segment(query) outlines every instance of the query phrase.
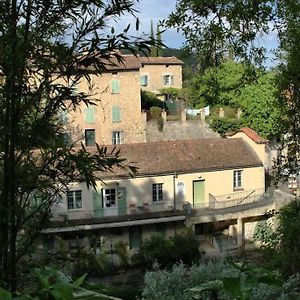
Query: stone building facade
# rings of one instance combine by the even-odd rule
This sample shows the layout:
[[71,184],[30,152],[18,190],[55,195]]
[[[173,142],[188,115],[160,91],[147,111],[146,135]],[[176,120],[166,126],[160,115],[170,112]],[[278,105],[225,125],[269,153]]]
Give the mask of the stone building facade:
[[[84,92],[92,94],[92,98],[96,105],[86,106],[83,102],[77,110],[68,112],[66,131],[71,134],[72,141],[77,142],[82,142],[87,146],[93,146],[97,143],[102,145],[146,142],[146,120],[141,111],[141,97],[140,93],[141,89],[150,90],[154,92],[165,86],[173,86],[178,88],[182,88],[182,62],[174,57],[167,58],[159,57],[150,59],[142,57],[130,55],[122,55],[122,61],[115,60],[105,66],[105,71],[100,75],[90,75],[90,82],[84,81],[79,82],[76,87],[79,92]],[[145,87],[145,78],[147,74],[147,84]]]

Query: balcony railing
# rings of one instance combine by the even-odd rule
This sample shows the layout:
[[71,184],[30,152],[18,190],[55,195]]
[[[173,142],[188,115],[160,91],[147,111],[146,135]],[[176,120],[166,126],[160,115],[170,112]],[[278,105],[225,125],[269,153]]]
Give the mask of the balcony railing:
[[87,219],[111,217],[126,216],[135,216],[145,214],[160,215],[164,213],[169,215],[173,212],[179,213],[179,211],[184,212],[190,215],[193,210],[210,210],[221,209],[240,206],[251,203],[257,202],[265,198],[264,189],[258,189],[254,190],[239,192],[218,196],[215,196],[209,193],[209,202],[193,205],[189,202],[176,201],[175,206],[173,201],[163,201],[155,203],[130,203],[123,207],[104,207],[94,210],[70,210],[65,214],[61,213],[55,214],[55,219],[60,221],[76,219]]
[[182,211],[183,207],[182,201],[177,201],[174,208],[174,201],[163,201],[152,204],[146,203],[141,203],[137,204],[133,203],[123,207],[118,206],[110,207],[103,207],[98,209],[92,210],[68,210],[67,214],[59,213],[53,218],[57,221],[62,221],[76,219],[88,219],[108,217],[129,216],[147,214],[151,213],[156,214],[165,212],[170,213],[173,211]]
[[210,194],[209,197],[209,205],[208,207],[212,209],[219,209],[231,207],[235,207],[237,206],[251,203],[256,202],[262,199],[265,194],[264,193],[264,189],[254,189],[256,190],[251,190],[233,193],[219,196],[214,196]]

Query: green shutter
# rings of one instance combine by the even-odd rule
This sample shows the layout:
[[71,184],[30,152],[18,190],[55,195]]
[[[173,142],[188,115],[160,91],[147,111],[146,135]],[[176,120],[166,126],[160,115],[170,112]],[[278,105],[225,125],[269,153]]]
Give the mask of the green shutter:
[[119,106],[113,106],[112,109],[112,121],[115,122],[120,122],[121,120],[121,110]]
[[120,91],[120,81],[117,79],[113,79],[112,82],[112,93],[115,94],[119,93]]
[[140,84],[143,86],[147,86],[148,84],[148,75],[143,75],[141,76],[140,77]]
[[103,209],[102,198],[102,194],[101,190],[97,192],[95,191],[94,190],[93,195],[94,211],[94,217],[103,217]]
[[118,215],[125,215],[127,211],[126,202],[126,189],[123,187],[119,187],[118,190]]
[[174,76],[172,75],[170,75],[170,81],[171,85],[174,85]]
[[95,121],[94,113],[95,109],[94,107],[88,106],[85,110],[85,121],[88,123],[94,123]]

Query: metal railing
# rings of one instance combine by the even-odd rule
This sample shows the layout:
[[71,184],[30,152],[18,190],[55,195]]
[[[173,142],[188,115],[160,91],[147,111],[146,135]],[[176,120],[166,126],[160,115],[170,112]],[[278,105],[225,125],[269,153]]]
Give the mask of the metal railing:
[[241,205],[252,203],[258,201],[262,199],[264,195],[264,189],[257,189],[253,190],[238,192],[225,195],[217,196],[209,195],[209,203],[208,207],[212,209],[219,209],[231,207],[235,207]]

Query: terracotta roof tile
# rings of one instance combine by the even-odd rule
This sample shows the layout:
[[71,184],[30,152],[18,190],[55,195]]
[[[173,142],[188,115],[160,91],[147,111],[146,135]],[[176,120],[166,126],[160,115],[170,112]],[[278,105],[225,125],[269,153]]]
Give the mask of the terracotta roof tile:
[[[125,144],[116,146],[121,152],[121,156],[126,158],[127,161],[138,167],[140,176],[176,173],[186,173],[218,170],[239,168],[255,166],[262,166],[262,162],[244,140],[238,139],[207,139],[183,141],[177,141],[131,144]],[[103,178],[123,176],[129,175],[125,170],[115,169],[113,173],[99,173]],[[107,146],[108,150],[112,150],[113,146]]]
[[107,71],[113,71],[132,70],[138,70],[141,66],[141,64],[139,60],[139,57],[132,55],[124,55],[120,56],[122,57],[121,61],[116,58],[117,57],[112,57],[109,61],[107,60],[103,60],[105,66],[104,66]]
[[267,140],[266,140],[260,136],[257,132],[252,129],[248,127],[242,127],[244,128],[240,128],[237,132],[229,133],[226,135],[231,136],[237,133],[238,132],[242,132],[244,133],[251,139],[256,143],[260,144],[267,143]]
[[176,56],[171,56],[173,57],[140,57],[140,61],[142,65],[145,64],[157,64],[162,65],[160,64],[177,65],[183,65],[183,62],[175,57]]

